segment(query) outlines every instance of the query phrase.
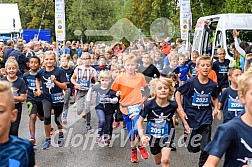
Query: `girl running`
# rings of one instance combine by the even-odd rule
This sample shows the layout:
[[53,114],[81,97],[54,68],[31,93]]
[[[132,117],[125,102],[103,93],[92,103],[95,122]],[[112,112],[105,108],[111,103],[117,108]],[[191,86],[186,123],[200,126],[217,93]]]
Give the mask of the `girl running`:
[[[44,58],[45,68],[40,70],[37,74],[36,76],[36,80],[37,94],[39,96],[43,93],[43,99],[42,101],[44,113],[44,124],[46,139],[42,146],[42,149],[44,149],[48,150],[51,143],[50,133],[51,127],[51,110],[54,109],[55,121],[57,125],[59,130],[59,134],[58,143],[59,147],[62,147],[64,143],[64,136],[62,130],[62,126],[60,122],[60,116],[63,110],[64,98],[63,90],[67,90],[67,86],[66,81],[67,81],[65,73],[61,68],[55,67],[56,59],[55,53],[52,51],[47,51]],[[40,88],[41,82],[42,84],[42,91]]]
[[[141,140],[144,145],[150,144],[150,150],[155,162],[157,165],[162,164],[162,167],[170,167],[170,156],[174,135],[173,123],[172,118],[175,112],[179,117],[183,123],[185,128],[185,133],[190,133],[190,128],[182,114],[177,110],[178,106],[176,102],[170,100],[174,92],[173,81],[167,78],[162,78],[158,79],[155,79],[150,82],[150,94],[154,98],[144,104],[143,110],[141,110],[138,125],[138,130]],[[147,116],[147,133],[151,136],[149,137],[144,134],[143,121]]]

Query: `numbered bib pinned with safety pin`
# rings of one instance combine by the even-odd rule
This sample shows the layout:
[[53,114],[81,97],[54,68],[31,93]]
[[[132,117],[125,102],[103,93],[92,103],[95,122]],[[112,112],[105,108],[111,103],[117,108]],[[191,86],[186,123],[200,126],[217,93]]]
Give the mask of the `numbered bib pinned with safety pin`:
[[241,104],[240,103],[238,98],[232,98],[229,94],[228,105],[228,111],[234,111],[235,112],[244,111],[244,109],[245,109],[243,105]]
[[130,106],[127,107],[127,109],[129,118],[131,118],[136,115],[140,113],[141,109],[140,105],[138,104]]
[[194,92],[192,104],[194,106],[200,107],[203,106],[209,106],[210,104],[211,95],[210,93],[206,94],[205,95],[202,90],[202,93],[198,93],[196,90],[196,89],[193,90],[196,92]]
[[169,132],[169,127],[167,122],[165,121],[159,122],[161,121],[156,121],[154,122],[148,121],[147,126],[147,133],[151,135],[156,138],[160,138],[166,136],[168,136]]

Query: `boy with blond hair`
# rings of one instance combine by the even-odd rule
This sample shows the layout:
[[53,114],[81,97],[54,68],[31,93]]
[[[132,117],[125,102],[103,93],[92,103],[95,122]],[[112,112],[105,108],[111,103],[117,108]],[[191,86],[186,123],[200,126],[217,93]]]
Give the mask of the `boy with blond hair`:
[[[123,114],[124,121],[125,121],[128,132],[128,135],[131,143],[132,151],[131,162],[133,163],[137,163],[138,161],[136,142],[137,139],[136,136],[138,134],[137,125],[138,120],[140,115],[139,115],[141,108],[142,105],[149,95],[149,94],[145,92],[149,92],[148,90],[147,83],[146,83],[144,75],[140,73],[136,73],[137,63],[137,59],[135,55],[132,54],[126,55],[123,58],[125,73],[122,73],[117,77],[112,85],[111,89],[117,92],[117,96],[120,96],[120,109]],[[143,159],[145,159],[149,158],[149,155],[146,149],[139,142],[138,149],[140,152]],[[146,95],[142,95],[141,89],[142,90],[143,89]]]
[[216,167],[222,156],[225,154],[224,166],[226,167],[230,166],[241,167],[247,167],[251,166],[252,162],[252,142],[251,138],[252,130],[252,124],[251,120],[252,116],[252,107],[251,103],[252,97],[252,70],[251,69],[240,76],[237,83],[238,87],[238,95],[240,99],[241,104],[245,106],[245,114],[237,117],[224,124],[220,125],[217,129],[214,137],[212,141],[206,146],[205,150],[209,155],[208,159],[204,165],[204,167]]
[[12,84],[7,81],[0,81],[0,115],[0,166],[35,166],[35,157],[32,144],[27,140],[22,139],[17,137],[18,136],[9,135],[10,131],[11,122],[15,122],[17,117],[18,111],[17,109],[13,109],[15,108],[14,99],[11,89],[11,85]]
[[[178,105],[178,109],[182,112],[187,121],[189,125],[192,129],[187,146],[188,151],[195,153],[201,151],[198,167],[202,167],[206,160],[208,155],[204,150],[205,146],[210,142],[211,134],[211,127],[214,116],[219,112],[218,107],[218,101],[217,96],[218,98],[217,84],[213,81],[208,78],[208,75],[211,69],[212,63],[212,59],[208,56],[202,56],[197,58],[196,63],[196,67],[198,71],[197,77],[190,78],[190,79],[178,88],[175,97]],[[193,142],[194,136],[197,135],[202,135],[201,139]],[[212,111],[212,107],[211,100],[214,104],[214,111]],[[181,95],[183,95],[183,106],[182,104]]]

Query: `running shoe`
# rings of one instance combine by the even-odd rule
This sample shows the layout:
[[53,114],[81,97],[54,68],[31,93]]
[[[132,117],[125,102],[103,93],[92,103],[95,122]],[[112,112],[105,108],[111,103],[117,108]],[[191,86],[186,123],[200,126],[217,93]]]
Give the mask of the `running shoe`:
[[87,125],[86,128],[87,131],[89,131],[93,128],[89,125]]
[[145,147],[141,146],[139,147],[138,148],[139,152],[140,152],[142,160],[143,159],[148,159],[149,158],[149,154],[146,149]]
[[36,139],[34,138],[30,138],[30,141],[33,146],[36,146]]
[[58,146],[61,147],[63,147],[64,143],[64,134],[62,133],[63,134],[59,134],[58,142]]
[[108,139],[104,139],[104,144],[105,146],[109,146],[110,144],[110,140]]
[[46,138],[45,142],[43,143],[42,148],[44,150],[48,150],[51,143],[51,139]]
[[113,129],[117,128],[118,126],[119,128],[120,122],[114,122],[113,125]]
[[102,138],[99,136],[96,138],[96,144],[100,143]]
[[62,119],[62,123],[65,124],[67,124],[67,116],[65,115],[63,115]]
[[138,162],[137,149],[133,150],[132,149],[131,162],[133,163],[137,163]]

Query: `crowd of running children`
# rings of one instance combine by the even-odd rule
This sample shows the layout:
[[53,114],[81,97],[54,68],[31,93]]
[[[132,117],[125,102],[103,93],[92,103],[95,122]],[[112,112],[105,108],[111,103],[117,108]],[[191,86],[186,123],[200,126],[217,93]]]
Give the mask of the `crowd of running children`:
[[[174,144],[175,133],[174,129],[176,122],[175,116],[179,117],[185,130],[185,139],[188,151],[193,153],[200,152],[199,166],[216,166],[225,152],[225,159],[224,166],[250,166],[252,162],[252,105],[251,101],[252,91],[252,71],[249,67],[252,56],[251,47],[247,43],[239,41],[239,32],[234,30],[235,43],[232,48],[236,59],[232,65],[225,57],[225,51],[222,47],[217,50],[218,59],[213,62],[210,56],[204,55],[199,55],[198,51],[187,52],[181,39],[176,39],[176,44],[172,43],[169,38],[156,45],[152,44],[145,45],[139,41],[132,42],[126,50],[123,43],[118,42],[111,46],[88,44],[81,45],[77,42],[67,41],[65,49],[60,51],[60,59],[56,59],[56,48],[55,44],[32,42],[26,43],[20,38],[13,49],[13,41],[8,41],[6,47],[0,43],[2,62],[0,89],[0,153],[1,165],[20,163],[22,167],[35,165],[32,146],[36,145],[35,125],[37,117],[44,122],[45,140],[41,149],[48,150],[51,144],[51,115],[54,114],[54,120],[58,128],[58,144],[60,148],[64,145],[64,135],[62,129],[62,123],[67,125],[70,99],[73,95],[77,113],[86,119],[86,129],[91,130],[91,103],[95,101],[95,109],[98,120],[98,131],[96,143],[102,142],[109,146],[113,129],[118,127],[122,121],[122,126],[126,128],[131,146],[131,162],[138,163],[138,150],[143,159],[149,159],[149,154],[145,147],[149,145],[156,164],[160,164],[164,167],[170,166],[170,152],[177,149]],[[22,104],[26,100],[29,116],[30,143],[17,137],[22,113]],[[223,124],[219,126],[211,142],[212,121],[216,115],[220,120],[223,114]],[[14,142],[24,146],[21,151],[17,146]],[[201,135],[200,140],[195,140],[194,135]],[[30,153],[25,158],[24,151]],[[142,125],[145,119],[146,123],[146,128]]]

